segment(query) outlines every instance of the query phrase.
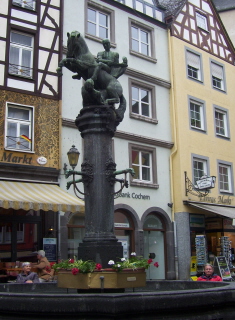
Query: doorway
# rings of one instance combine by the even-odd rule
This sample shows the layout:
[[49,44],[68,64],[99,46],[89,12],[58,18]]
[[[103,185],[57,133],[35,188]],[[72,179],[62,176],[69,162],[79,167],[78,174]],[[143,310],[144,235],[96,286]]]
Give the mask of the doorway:
[[[146,217],[144,224],[144,258],[149,259],[150,257],[153,261],[150,266],[146,271],[146,275],[147,279],[151,280],[160,279],[165,279],[165,231],[163,225],[161,221],[157,216],[151,214]],[[153,263],[158,262],[159,266],[157,269]]]

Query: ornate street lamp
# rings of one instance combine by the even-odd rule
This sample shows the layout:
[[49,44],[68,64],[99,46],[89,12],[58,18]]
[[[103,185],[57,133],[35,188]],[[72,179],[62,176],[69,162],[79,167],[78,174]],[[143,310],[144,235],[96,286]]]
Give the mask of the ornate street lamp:
[[77,165],[79,159],[80,153],[75,146],[76,145],[72,145],[72,146],[68,152],[67,153],[68,158],[70,166],[73,168],[73,171]]

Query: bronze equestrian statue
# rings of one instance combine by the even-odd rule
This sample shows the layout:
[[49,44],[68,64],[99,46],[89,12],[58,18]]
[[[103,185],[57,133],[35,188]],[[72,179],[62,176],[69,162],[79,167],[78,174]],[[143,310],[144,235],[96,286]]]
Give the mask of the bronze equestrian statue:
[[[67,33],[68,38],[67,43],[67,53],[66,58],[60,61],[57,70],[58,76],[62,76],[62,67],[65,67],[74,73],[77,73],[71,78],[80,80],[82,78],[86,81],[82,89],[83,105],[84,107],[92,105],[113,105],[119,102],[119,108],[115,110],[117,118],[117,122],[121,122],[124,116],[124,113],[126,109],[126,100],[123,95],[122,87],[117,78],[125,72],[127,65],[127,59],[123,57],[123,63],[119,63],[116,58],[112,64],[93,56],[90,51],[84,39],[78,31]],[[102,42],[107,43],[107,39]],[[116,56],[117,52],[113,55]]]

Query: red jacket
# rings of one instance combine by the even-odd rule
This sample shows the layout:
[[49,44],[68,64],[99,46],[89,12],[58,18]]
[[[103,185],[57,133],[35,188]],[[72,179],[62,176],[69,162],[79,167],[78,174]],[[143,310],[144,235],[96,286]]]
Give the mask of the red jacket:
[[219,276],[215,274],[213,275],[208,277],[205,275],[200,276],[202,277],[198,277],[197,281],[222,281],[222,278]]

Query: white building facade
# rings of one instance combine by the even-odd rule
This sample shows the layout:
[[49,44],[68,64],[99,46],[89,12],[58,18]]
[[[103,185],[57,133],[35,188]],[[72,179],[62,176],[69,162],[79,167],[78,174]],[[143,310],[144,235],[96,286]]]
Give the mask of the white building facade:
[[[155,1],[149,1],[79,0],[64,0],[63,43],[65,54],[66,50],[67,33],[76,30],[82,34],[91,52],[96,56],[98,52],[103,51],[102,39],[106,38],[110,39],[111,51],[119,52],[119,61],[122,62],[122,57],[126,57],[128,61],[128,67],[125,74],[119,78],[127,104],[124,119],[118,127],[113,142],[113,159],[117,165],[117,170],[129,168],[133,168],[136,174],[134,178],[128,176],[129,188],[125,188],[116,196],[114,217],[115,223],[115,233],[118,239],[123,245],[123,256],[128,257],[133,250],[139,255],[152,258],[154,262],[160,263],[158,268],[152,267],[148,270],[147,279],[175,279],[174,254],[174,238],[173,225],[171,217],[171,206],[170,155],[173,144],[171,136],[170,105],[170,74],[168,58],[168,35],[166,26],[164,22],[164,11],[162,7],[157,7]],[[83,156],[83,142],[79,132],[74,123],[76,117],[82,107],[81,89],[83,84],[83,80],[74,80],[70,71],[64,68],[62,80],[61,137],[61,168],[64,163],[68,164],[67,153],[73,144],[81,153],[77,169],[80,170]],[[84,212],[72,213],[61,214],[60,225],[61,258],[72,257],[77,254],[77,248],[84,235]],[[60,185],[65,191],[67,182],[61,169]],[[68,191],[73,194],[72,188]],[[116,191],[120,187],[116,185]]]

